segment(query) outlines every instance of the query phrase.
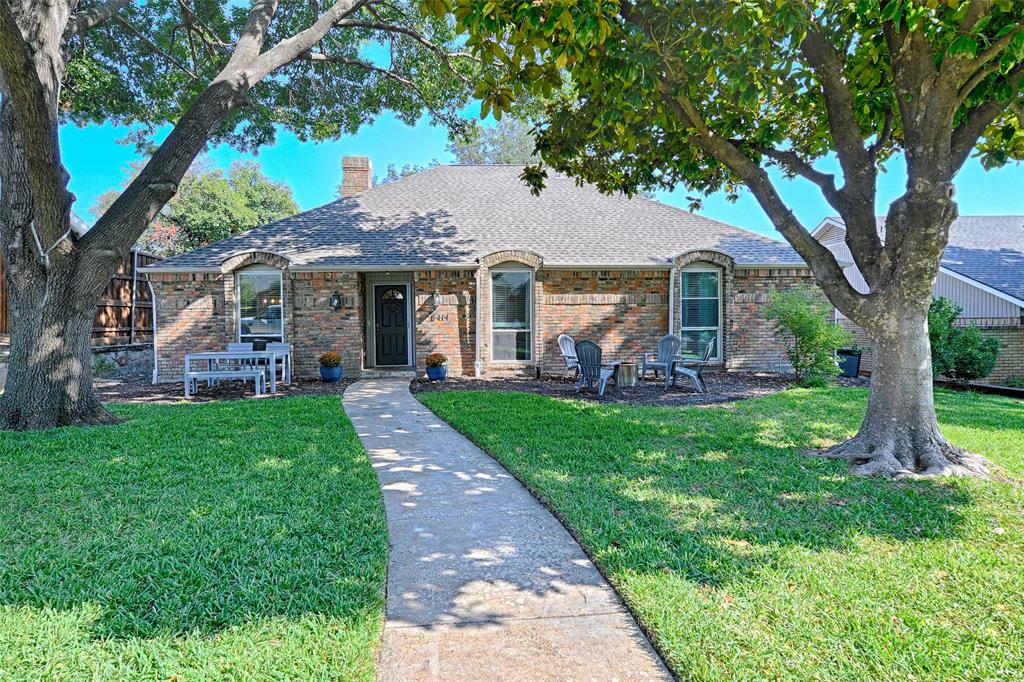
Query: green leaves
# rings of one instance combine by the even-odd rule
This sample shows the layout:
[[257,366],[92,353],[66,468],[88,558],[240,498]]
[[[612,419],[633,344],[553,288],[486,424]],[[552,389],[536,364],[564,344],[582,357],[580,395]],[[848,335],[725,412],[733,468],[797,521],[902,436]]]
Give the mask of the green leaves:
[[947,55],[952,56],[962,56],[974,57],[978,51],[978,44],[970,35],[961,35],[952,42],[947,49]]
[[[319,58],[300,57],[255,85],[247,96],[247,104],[212,134],[212,139],[249,152],[273,141],[278,130],[287,129],[302,139],[324,140],[352,133],[389,110],[400,120],[413,122],[429,113],[434,122],[455,129],[472,92],[471,82],[482,69],[478,63],[462,54],[464,40],[455,33],[452,0],[398,0],[360,9],[349,18],[362,25],[338,26],[309,51]],[[248,17],[249,5],[225,0],[209,0],[183,4],[175,0],[155,0],[129,4],[120,15],[124,22],[108,22],[68,41],[69,61],[61,105],[63,120],[77,123],[102,122],[135,125],[148,132],[177,121],[226,64]],[[264,52],[310,26],[329,4],[282,2],[269,27]],[[101,0],[82,0],[79,9],[94,7]],[[402,30],[382,30],[379,26],[392,26]]]

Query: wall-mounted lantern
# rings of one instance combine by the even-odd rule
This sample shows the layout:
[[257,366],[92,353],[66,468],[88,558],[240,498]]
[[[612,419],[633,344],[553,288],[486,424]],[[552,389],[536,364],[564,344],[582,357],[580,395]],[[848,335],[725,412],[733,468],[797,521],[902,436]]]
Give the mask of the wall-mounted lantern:
[[435,289],[432,295],[432,302],[435,309],[440,306],[441,302],[441,296],[438,290]]
[[336,292],[331,295],[329,302],[331,307],[336,311],[342,309],[343,301],[341,295]]

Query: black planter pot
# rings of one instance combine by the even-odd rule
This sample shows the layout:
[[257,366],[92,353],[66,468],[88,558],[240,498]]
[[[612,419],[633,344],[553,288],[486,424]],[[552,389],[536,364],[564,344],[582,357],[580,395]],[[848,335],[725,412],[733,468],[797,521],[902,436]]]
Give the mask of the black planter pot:
[[855,378],[859,376],[862,352],[849,349],[841,349],[837,351],[838,364],[840,368],[842,376],[847,377]]

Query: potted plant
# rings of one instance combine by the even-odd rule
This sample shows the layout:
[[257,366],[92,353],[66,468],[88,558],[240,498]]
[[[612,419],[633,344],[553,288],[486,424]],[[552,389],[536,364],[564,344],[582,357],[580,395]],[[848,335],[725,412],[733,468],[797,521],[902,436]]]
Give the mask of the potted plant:
[[841,372],[841,376],[855,378],[859,376],[861,360],[863,354],[866,349],[855,344],[848,348],[841,348],[837,350],[837,359]]
[[341,379],[343,370],[339,353],[332,351],[321,354],[319,358],[320,366],[320,373],[323,380],[328,383],[336,383]]
[[425,360],[426,373],[429,381],[445,381],[447,374],[447,357],[441,353],[435,352],[428,355]]

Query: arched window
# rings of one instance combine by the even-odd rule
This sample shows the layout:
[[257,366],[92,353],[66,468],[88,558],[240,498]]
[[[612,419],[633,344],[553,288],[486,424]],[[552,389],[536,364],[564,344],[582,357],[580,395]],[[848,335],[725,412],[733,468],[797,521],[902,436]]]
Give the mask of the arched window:
[[721,282],[722,270],[714,265],[702,263],[694,263],[683,268],[680,272],[680,325],[679,334],[683,341],[681,351],[685,355],[702,357],[708,344],[714,339],[716,340],[711,359],[721,360],[722,335],[721,330]]
[[284,339],[284,320],[283,279],[281,271],[273,268],[256,266],[235,272],[237,305],[236,316],[239,342],[249,342],[261,340],[281,343]]
[[533,274],[531,270],[520,268],[491,269],[492,344],[491,349],[492,362],[532,362]]

